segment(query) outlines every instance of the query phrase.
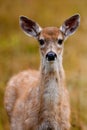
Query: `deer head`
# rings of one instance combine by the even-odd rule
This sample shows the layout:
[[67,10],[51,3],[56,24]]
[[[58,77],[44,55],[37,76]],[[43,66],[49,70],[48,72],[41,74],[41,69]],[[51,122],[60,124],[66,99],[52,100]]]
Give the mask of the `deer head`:
[[75,15],[65,20],[63,24],[59,27],[61,28],[55,27],[47,27],[43,28],[39,26],[39,24],[31,20],[24,16],[21,16],[20,19],[20,25],[22,29],[26,34],[35,38],[39,41],[40,50],[41,54],[42,64],[44,64],[44,66],[52,65],[52,64],[57,66],[62,62],[62,58],[64,43],[65,40],[76,31],[78,27],[80,22],[80,18],[79,14],[75,14]]

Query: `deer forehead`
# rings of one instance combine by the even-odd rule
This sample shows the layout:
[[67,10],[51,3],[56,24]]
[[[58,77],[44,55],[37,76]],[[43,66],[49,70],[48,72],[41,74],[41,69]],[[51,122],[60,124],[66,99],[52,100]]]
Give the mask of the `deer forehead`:
[[60,38],[63,39],[63,35],[61,31],[56,27],[46,27],[45,29],[44,27],[40,34],[40,38],[39,36],[40,39],[52,40],[56,40]]

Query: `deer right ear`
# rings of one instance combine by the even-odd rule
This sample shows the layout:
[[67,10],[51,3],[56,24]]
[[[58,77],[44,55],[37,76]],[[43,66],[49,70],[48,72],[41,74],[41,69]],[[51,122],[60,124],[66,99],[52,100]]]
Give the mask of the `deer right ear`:
[[20,21],[20,25],[22,29],[27,35],[37,38],[42,29],[37,23],[31,20],[24,16],[21,16],[20,19],[19,23]]
[[60,29],[63,33],[65,35],[65,39],[66,38],[71,35],[76,31],[79,26],[80,22],[80,15],[78,14],[76,14],[71,17],[65,20],[65,21],[61,27],[60,28]]

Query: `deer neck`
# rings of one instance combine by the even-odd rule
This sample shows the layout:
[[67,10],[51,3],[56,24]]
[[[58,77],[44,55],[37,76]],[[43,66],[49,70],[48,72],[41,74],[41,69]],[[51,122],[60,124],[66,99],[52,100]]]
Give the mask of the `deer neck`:
[[[41,101],[41,111],[44,111],[41,113],[51,113],[53,111],[57,112],[56,111],[56,109],[58,104],[60,100],[61,94],[61,88],[62,88],[64,84],[63,85],[64,79],[64,73],[62,65],[62,59],[58,59],[60,60],[57,63],[53,64],[54,63],[41,64],[41,80],[40,78],[41,82],[40,85]],[[48,114],[46,116],[50,115],[52,114]],[[44,62],[45,61],[41,62],[44,63]],[[45,117],[44,115],[43,117]]]

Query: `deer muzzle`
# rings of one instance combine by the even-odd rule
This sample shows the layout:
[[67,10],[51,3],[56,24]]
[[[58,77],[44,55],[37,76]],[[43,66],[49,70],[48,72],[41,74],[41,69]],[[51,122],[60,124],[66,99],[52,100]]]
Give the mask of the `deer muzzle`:
[[57,57],[56,53],[55,53],[52,51],[48,52],[46,55],[46,59],[49,61],[55,61]]

